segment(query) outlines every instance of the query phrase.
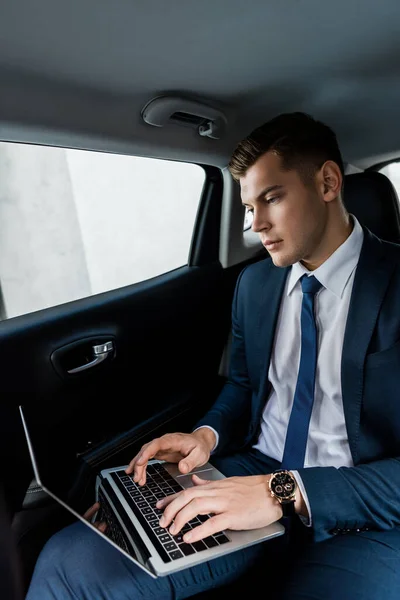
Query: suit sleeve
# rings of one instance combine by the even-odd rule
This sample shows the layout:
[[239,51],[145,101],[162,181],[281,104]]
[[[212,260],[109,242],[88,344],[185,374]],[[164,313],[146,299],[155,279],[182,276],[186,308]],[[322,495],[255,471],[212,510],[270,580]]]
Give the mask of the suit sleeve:
[[315,541],[322,541],[340,533],[348,533],[352,531],[381,530],[389,530],[400,525],[400,457],[371,462],[353,467],[314,467],[297,470],[303,481],[307,494],[312,514]]
[[232,337],[230,363],[228,378],[215,402],[211,408],[200,421],[196,423],[195,428],[207,425],[218,431],[219,441],[216,451],[220,453],[226,452],[239,445],[241,440],[246,435],[251,413],[251,389],[247,367],[245,344],[243,333],[242,320],[241,284],[246,267],[241,273],[236,284],[232,306]]

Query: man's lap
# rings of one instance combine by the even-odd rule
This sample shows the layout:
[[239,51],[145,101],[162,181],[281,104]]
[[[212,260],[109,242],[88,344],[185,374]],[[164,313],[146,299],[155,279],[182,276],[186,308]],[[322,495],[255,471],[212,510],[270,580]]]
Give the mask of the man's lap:
[[[63,530],[51,538],[39,557],[26,600],[46,600],[52,598],[63,600],[68,598],[91,599],[107,599],[158,598],[185,598],[210,588],[231,583],[251,567],[263,551],[262,545],[257,545],[174,574],[168,577],[154,579],[124,556],[94,532],[80,522]],[[259,465],[245,455],[238,455],[237,457],[215,458],[215,463],[226,475],[251,475],[256,468],[262,469],[265,465]]]
[[80,522],[63,530],[51,538],[39,558],[26,600],[65,600],[69,599],[92,600],[181,599],[188,598],[209,589],[238,582],[245,587],[250,586],[257,581],[272,591],[272,583],[276,584],[276,597],[291,600],[309,599],[328,600],[340,598],[344,600],[398,600],[400,593],[400,552],[397,546],[400,535],[392,535],[391,531],[371,534],[350,534],[336,537],[320,543],[307,545],[291,559],[285,554],[281,554],[279,574],[267,551],[273,544],[278,553],[280,538],[258,545],[165,577],[154,579],[130,561],[94,532]]
[[83,524],[79,522],[60,531],[49,540],[39,557],[26,600],[74,599],[85,600],[101,600],[172,599],[177,600],[189,597],[211,588],[231,583],[247,571],[255,562],[261,551],[260,545],[251,547],[165,577],[154,578],[123,555],[106,541]]
[[[51,538],[40,555],[26,600],[74,599],[85,600],[107,600],[166,599],[181,600],[219,586],[239,583],[250,590],[254,578],[271,591],[273,582],[277,583],[277,596],[290,600],[310,599],[377,600],[397,600],[400,596],[400,529],[383,532],[369,532],[341,535],[317,544],[306,542],[291,552],[284,536],[238,551],[166,577],[154,579],[124,556],[93,531],[80,522],[63,530]],[[254,452],[227,458],[212,457],[212,462],[228,476],[254,474],[273,470],[275,462]]]
[[293,560],[281,600],[302,600],[306,599],[333,600],[339,598],[343,600],[394,600],[400,598],[400,528],[388,531],[355,533],[340,535],[320,543],[309,545]]

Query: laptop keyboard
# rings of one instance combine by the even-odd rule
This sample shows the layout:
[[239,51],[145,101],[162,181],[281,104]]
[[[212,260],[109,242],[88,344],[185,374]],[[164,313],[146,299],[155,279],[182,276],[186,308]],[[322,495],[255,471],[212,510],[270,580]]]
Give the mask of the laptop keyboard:
[[124,533],[119,523],[112,510],[101,491],[99,491],[98,501],[100,502],[101,508],[97,516],[97,521],[105,521],[107,524],[106,535],[127,553],[133,556],[134,552],[132,546]]
[[159,553],[164,562],[168,562],[227,543],[229,539],[224,532],[220,532],[191,544],[183,542],[183,535],[188,531],[208,519],[212,515],[199,515],[186,524],[177,536],[172,536],[167,529],[158,526],[163,511],[155,507],[157,501],[163,497],[177,493],[184,488],[171,476],[161,463],[148,465],[146,472],[146,484],[142,486],[137,485],[130,476],[126,475],[124,470],[114,471],[111,475],[126,500]]

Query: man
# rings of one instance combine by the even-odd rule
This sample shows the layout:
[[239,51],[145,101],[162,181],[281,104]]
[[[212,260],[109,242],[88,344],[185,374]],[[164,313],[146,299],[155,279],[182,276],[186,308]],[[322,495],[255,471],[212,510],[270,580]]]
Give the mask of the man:
[[205,590],[237,580],[252,569],[270,592],[274,581],[277,598],[398,599],[400,590],[400,405],[398,395],[400,364],[400,248],[376,238],[345,210],[342,195],[344,171],[336,136],[329,127],[302,113],[282,114],[251,133],[235,150],[228,168],[239,185],[243,204],[253,213],[253,226],[270,256],[245,268],[238,278],[232,308],[232,346],[229,379],[213,406],[191,433],[170,433],[143,446],[126,471],[140,484],[145,484],[147,461],[154,457],[178,463],[182,474],[210,460],[228,477],[222,481],[205,482],[194,475],[194,487],[158,503],[163,512],[160,524],[175,534],[195,515],[213,513],[213,517],[184,535],[184,540],[193,542],[222,529],[246,529],[262,527],[282,518],[291,523],[286,535],[166,577],[152,579],[80,523],[61,531],[48,542],[38,561],[26,600],[69,599],[187,598]]

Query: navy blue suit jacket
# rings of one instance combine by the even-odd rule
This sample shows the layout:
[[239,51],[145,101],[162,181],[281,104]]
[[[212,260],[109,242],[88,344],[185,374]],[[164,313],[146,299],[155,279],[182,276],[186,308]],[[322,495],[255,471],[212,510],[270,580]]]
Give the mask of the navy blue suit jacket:
[[[364,227],[364,241],[356,271],[346,326],[342,356],[341,377],[344,411],[349,443],[355,467],[312,467],[299,470],[306,489],[311,508],[315,541],[326,539],[341,530],[387,530],[400,526],[400,246],[382,241]],[[232,307],[232,347],[228,380],[213,406],[195,426],[210,425],[219,433],[218,453],[231,453],[251,447],[256,441],[260,431],[260,419],[270,388],[268,372],[280,304],[285,282],[290,268],[276,268],[269,257],[245,268],[238,277]]]

